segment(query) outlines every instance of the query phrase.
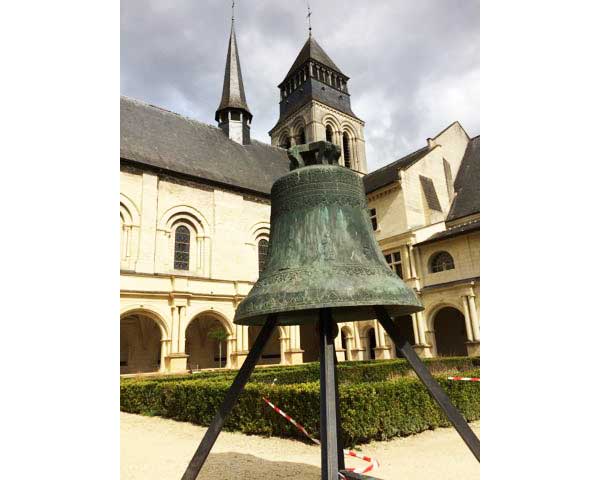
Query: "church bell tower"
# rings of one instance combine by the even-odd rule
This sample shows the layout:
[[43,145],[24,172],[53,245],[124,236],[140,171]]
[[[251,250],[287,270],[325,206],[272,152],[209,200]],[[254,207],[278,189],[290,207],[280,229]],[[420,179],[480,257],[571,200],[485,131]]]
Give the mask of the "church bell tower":
[[232,140],[243,145],[250,145],[250,127],[252,116],[247,104],[245,94],[235,33],[233,17],[232,23],[225,69],[223,89],[221,101],[215,114],[215,118],[219,126],[228,136]]
[[272,145],[287,148],[293,145],[325,140],[337,144],[341,149],[340,164],[361,173],[367,173],[364,136],[364,122],[356,116],[352,110],[348,88],[349,77],[342,72],[325,52],[311,34],[305,43],[285,78],[278,87],[280,91],[280,116],[278,122],[269,133]]

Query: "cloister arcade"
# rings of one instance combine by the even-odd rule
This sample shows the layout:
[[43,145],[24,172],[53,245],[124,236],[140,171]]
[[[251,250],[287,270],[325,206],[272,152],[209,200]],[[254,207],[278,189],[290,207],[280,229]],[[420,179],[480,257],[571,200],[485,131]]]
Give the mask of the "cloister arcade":
[[[185,320],[185,309],[177,308],[172,309],[179,316],[165,322],[166,315],[150,308],[131,308],[122,313],[120,323],[120,374],[131,374],[186,371],[221,368],[239,368],[255,341],[260,330],[258,326],[236,326],[229,317],[215,310],[191,309],[191,320]],[[340,324],[335,342],[338,361],[400,358],[399,352],[378,322],[370,321]],[[259,365],[290,364],[319,361],[319,349],[317,328],[314,323],[297,326],[278,327],[267,343],[259,361]],[[434,356],[457,356],[468,355],[469,341],[464,313],[456,307],[444,304],[432,309],[427,316],[429,347]],[[418,349],[421,336],[414,314],[392,319],[403,336]],[[180,320],[181,331],[173,330],[173,320]],[[179,367],[174,367],[172,362],[182,360]]]

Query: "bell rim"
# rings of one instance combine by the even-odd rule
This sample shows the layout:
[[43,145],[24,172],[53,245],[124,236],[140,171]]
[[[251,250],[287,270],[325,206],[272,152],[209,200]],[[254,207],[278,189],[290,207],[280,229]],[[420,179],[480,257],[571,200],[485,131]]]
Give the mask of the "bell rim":
[[[345,301],[341,301],[337,303],[331,302],[325,303],[305,304],[301,306],[294,307],[286,306],[286,308],[275,308],[267,310],[262,310],[259,314],[238,315],[236,310],[234,317],[233,323],[237,325],[263,325],[262,318],[272,314],[278,314],[308,312],[317,311],[323,309],[330,308],[334,310],[345,308],[350,309],[353,307],[361,308],[366,307],[370,307],[374,308],[378,306],[385,307],[409,307],[407,311],[401,315],[408,315],[426,310],[418,299],[417,304],[413,303],[402,303],[385,301],[375,302],[372,300],[358,301],[356,300],[351,302]],[[285,322],[286,325],[293,325],[294,323]],[[256,319],[257,323],[253,323],[251,319]],[[337,320],[337,322],[343,323],[345,320]],[[347,320],[349,322],[362,320]],[[377,315],[373,315],[374,320]]]

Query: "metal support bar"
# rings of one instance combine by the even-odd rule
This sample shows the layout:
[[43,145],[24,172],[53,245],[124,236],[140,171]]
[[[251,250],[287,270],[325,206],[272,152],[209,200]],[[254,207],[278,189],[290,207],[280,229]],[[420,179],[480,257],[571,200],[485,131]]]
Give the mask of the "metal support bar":
[[319,309],[319,335],[320,357],[320,430],[321,452],[321,480],[338,480],[339,467],[338,462],[338,421],[336,403],[335,374],[335,366],[334,359],[336,354],[334,341],[332,312],[330,308]]
[[435,380],[427,368],[415,352],[407,340],[401,336],[400,332],[395,326],[384,307],[378,306],[375,309],[379,321],[402,354],[414,370],[429,392],[439,405],[478,461],[480,461],[480,440],[471,429],[465,419],[457,408],[452,403],[442,388]]
[[271,314],[268,317],[248,355],[226,395],[222,405],[211,423],[205,435],[193,456],[181,480],[196,480],[196,479],[220,432],[228,416],[235,405],[242,391],[253,371],[265,346],[276,326],[277,314]]
[[[337,365],[338,367],[337,351],[334,357],[334,364],[335,386],[336,415],[337,423],[337,436],[338,442],[337,446],[338,456],[338,467],[341,471],[345,469],[345,461],[343,447],[341,421],[340,406],[339,389],[338,374]],[[339,333],[339,330],[336,325],[334,325],[335,331]]]

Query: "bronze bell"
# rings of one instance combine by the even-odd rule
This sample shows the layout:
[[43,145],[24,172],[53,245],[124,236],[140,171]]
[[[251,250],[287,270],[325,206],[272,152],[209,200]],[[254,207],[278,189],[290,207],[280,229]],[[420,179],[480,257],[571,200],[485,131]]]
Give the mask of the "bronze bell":
[[292,171],[275,182],[271,192],[271,232],[265,268],[248,295],[237,308],[234,323],[245,325],[264,325],[267,315],[277,313],[277,324],[290,325],[318,321],[318,309],[331,308],[334,322],[366,320],[376,318],[374,307],[383,306],[391,317],[413,313],[424,309],[414,293],[388,266],[373,233],[362,179],[357,173],[338,164],[341,149],[332,143],[322,141],[295,146],[288,150]]
[[377,319],[403,356],[414,370],[479,461],[480,441],[394,323],[390,317],[413,313],[423,309],[415,294],[388,267],[372,232],[362,180],[358,174],[336,164],[341,152],[338,147],[326,141],[292,147],[288,152],[292,163],[292,171],[275,182],[272,189],[271,236],[265,268],[246,298],[239,304],[233,323],[245,325],[263,325],[217,412],[183,475],[181,480],[196,480],[228,416],[234,407],[276,326],[317,322],[320,368],[320,408],[321,480],[338,480],[340,474],[345,477],[349,475],[344,466],[344,455],[338,435],[341,430],[340,423],[338,388],[336,373],[335,322]]

